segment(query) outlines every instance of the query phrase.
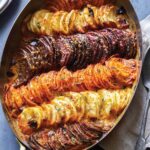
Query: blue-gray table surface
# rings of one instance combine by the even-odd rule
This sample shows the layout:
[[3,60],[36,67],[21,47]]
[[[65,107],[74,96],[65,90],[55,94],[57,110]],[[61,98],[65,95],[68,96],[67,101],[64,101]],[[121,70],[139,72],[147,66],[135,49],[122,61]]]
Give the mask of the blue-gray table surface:
[[[2,55],[4,45],[8,36],[9,32],[14,21],[17,15],[25,6],[28,2],[30,0],[13,0],[11,4],[8,8],[4,13],[0,15],[0,60]],[[1,104],[0,107],[0,150],[19,150],[19,146],[7,122],[1,107]],[[150,1],[148,0],[131,0],[132,3],[135,9],[140,20],[144,19],[146,16],[150,14]]]

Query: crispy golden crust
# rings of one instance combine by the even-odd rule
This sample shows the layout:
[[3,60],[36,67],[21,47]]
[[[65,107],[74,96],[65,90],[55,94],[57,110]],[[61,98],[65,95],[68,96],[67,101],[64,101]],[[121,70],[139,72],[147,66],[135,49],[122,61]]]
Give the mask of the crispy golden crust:
[[132,86],[137,76],[139,69],[139,62],[136,60],[129,60],[118,58],[112,58],[104,63],[106,64],[102,65],[99,63],[95,65],[90,65],[85,69],[79,70],[75,72],[68,71],[66,68],[63,68],[59,71],[52,71],[48,73],[43,74],[38,77],[33,78],[26,86],[22,86],[18,88],[15,88],[9,84],[4,97],[6,106],[10,110],[12,114],[22,110],[22,107],[27,106],[34,106],[40,104],[44,102],[50,102],[50,101],[53,97],[57,95],[58,92],[65,92],[70,91],[79,92],[87,90],[110,89],[119,89]]
[[77,10],[72,10],[69,12],[62,11],[58,11],[55,13],[48,11],[50,10],[43,9],[36,12],[32,15],[27,24],[28,29],[33,32],[39,34],[46,35],[61,34],[61,33],[66,35],[71,34],[77,32],[84,33],[88,31],[90,29],[95,29],[107,27],[127,28],[129,27],[128,18],[126,14],[127,13],[117,13],[118,9],[120,9],[116,6],[112,5],[106,5],[102,6],[99,8],[94,6],[88,5],[81,11]]
[[50,104],[44,104],[40,106],[25,108],[18,118],[18,124],[21,130],[24,134],[30,134],[38,129],[40,129],[44,127],[48,127],[55,126],[59,124],[64,124],[68,122],[81,122],[84,120],[91,120],[91,119],[103,121],[106,120],[114,120],[118,114],[120,114],[127,104],[131,94],[131,90],[133,89],[127,89],[112,91],[105,90],[101,90],[97,92],[88,91],[86,92],[77,93],[73,92],[65,93],[65,95],[64,96],[60,96],[53,99]]

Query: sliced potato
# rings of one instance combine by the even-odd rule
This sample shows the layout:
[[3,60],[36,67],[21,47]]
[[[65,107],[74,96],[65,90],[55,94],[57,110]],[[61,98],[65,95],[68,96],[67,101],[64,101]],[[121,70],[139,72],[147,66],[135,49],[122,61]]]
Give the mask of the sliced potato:
[[54,125],[57,120],[57,110],[56,110],[54,105],[50,105],[49,107],[49,111],[51,111],[51,120],[49,120],[50,122],[49,121],[50,125]]
[[[60,10],[60,11],[55,12],[51,12],[47,10],[42,10],[38,11],[31,16],[27,24],[28,29],[33,32],[40,34],[44,34],[49,35],[61,32],[59,33],[67,34],[65,35],[71,34],[75,32],[79,32],[83,33],[87,31],[87,29],[96,29],[100,27],[115,27],[113,26],[120,28],[127,28],[129,27],[127,15],[120,15],[116,13],[118,7],[108,4],[110,5],[104,5],[99,8],[88,4],[88,5],[81,10],[72,10],[69,12]],[[82,5],[87,3],[80,0],[74,7]],[[67,9],[69,2],[66,0],[65,2],[64,0],[62,5],[66,6],[64,10]],[[99,1],[95,1],[96,6],[97,5],[101,5],[101,2],[103,3],[103,1],[100,2]],[[121,21],[121,20],[125,20],[126,21]]]
[[84,16],[79,13],[76,14],[75,27],[76,31],[83,33],[87,32],[86,31],[85,29],[86,29],[88,24],[86,22]]
[[85,102],[86,97],[83,95],[79,93],[74,92],[70,92],[65,94],[66,96],[71,98],[71,102],[72,100],[77,111],[77,113],[76,118],[73,118],[77,121],[82,121],[80,120],[84,117],[86,108],[86,100]]
[[54,32],[59,33],[61,30],[60,22],[62,17],[62,14],[65,12],[62,11],[58,12],[60,11],[57,12],[53,15],[51,20],[51,24],[50,28],[52,28]]
[[68,28],[69,30],[68,25],[66,21],[66,20],[68,13],[67,12],[63,12],[61,16],[59,24],[60,24],[60,31],[64,34],[68,34],[69,32]]
[[99,114],[102,103],[102,100],[98,93],[94,92],[82,92],[84,93],[81,93],[85,95],[87,99],[86,100],[86,118],[92,118],[97,119],[99,118]]
[[93,29],[96,29],[97,25],[96,26],[96,22],[94,18],[94,12],[91,6],[89,5],[83,10],[82,15],[84,15],[86,21],[89,27]]
[[94,20],[98,26],[100,23],[98,18],[99,16],[99,9],[95,8],[97,7],[91,6],[90,7],[92,8],[94,15]]
[[67,18],[68,18],[69,22],[69,28],[70,32],[73,32],[75,29],[75,24],[74,23],[76,19],[76,16],[77,10],[72,10],[69,14]]

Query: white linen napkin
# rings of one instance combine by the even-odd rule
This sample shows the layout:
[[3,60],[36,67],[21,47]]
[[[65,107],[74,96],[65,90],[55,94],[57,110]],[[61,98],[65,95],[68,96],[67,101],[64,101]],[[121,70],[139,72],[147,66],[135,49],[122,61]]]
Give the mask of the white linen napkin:
[[[104,150],[134,150],[138,136],[140,132],[143,114],[144,106],[144,104],[146,100],[147,93],[143,85],[141,79],[137,91],[133,100],[127,112],[121,121],[118,125],[107,138],[103,140],[100,144],[100,146],[104,148]],[[143,41],[143,55],[145,58],[145,55],[147,51],[150,47],[150,15],[140,22],[142,31]],[[146,131],[145,132],[145,133],[147,137],[150,132],[150,110],[148,115]],[[146,147],[145,149],[149,147],[150,149],[150,137],[147,141]]]
[[[137,91],[133,100],[127,112],[121,121],[117,126],[106,139],[103,140],[99,145],[106,150],[134,150],[137,139],[140,132],[141,126],[142,117],[143,115],[144,105],[146,98],[147,93],[142,83],[142,81],[141,80],[137,90]],[[143,54],[145,57],[145,55],[147,51],[150,47],[150,15],[140,22],[141,25],[143,37]],[[146,134],[147,136],[149,132],[150,133],[150,110],[149,112],[148,120],[147,122],[147,126],[149,123],[149,126],[146,127]],[[150,139],[148,139],[147,141],[146,147],[150,147]],[[20,146],[20,150],[24,150],[26,149],[22,146]]]

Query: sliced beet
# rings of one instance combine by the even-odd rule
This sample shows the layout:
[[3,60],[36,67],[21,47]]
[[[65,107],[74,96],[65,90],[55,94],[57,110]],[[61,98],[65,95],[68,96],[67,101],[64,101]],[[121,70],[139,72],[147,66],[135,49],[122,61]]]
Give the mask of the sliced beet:
[[15,81],[13,85],[17,87],[28,82],[34,76],[39,75],[39,74],[53,70],[59,70],[65,66],[70,70],[75,71],[79,69],[82,69],[86,67],[90,64],[94,64],[98,62],[104,63],[111,56],[116,54],[120,57],[129,58],[134,58],[137,52],[136,47],[137,49],[136,42],[136,38],[135,34],[129,31],[110,28],[101,30],[95,31],[91,31],[84,34],[79,34],[64,36],[59,35],[55,37],[49,36],[42,36],[38,38],[31,40],[22,46],[19,51],[15,60],[15,63],[11,63],[9,68],[16,67],[16,72],[12,71],[10,76],[14,76],[19,77]]

